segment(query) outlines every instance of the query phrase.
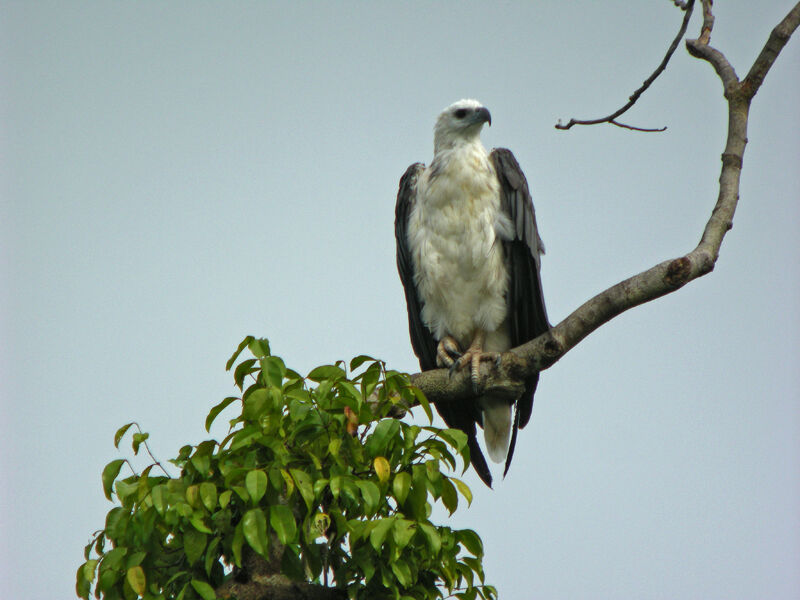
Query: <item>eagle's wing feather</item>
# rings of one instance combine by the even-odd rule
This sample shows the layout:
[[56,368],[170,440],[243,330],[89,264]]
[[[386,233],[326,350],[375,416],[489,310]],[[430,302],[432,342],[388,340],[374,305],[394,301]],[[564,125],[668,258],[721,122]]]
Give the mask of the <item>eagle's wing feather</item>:
[[[420,162],[410,165],[400,181],[395,212],[395,232],[397,252],[397,267],[404,290],[407,304],[410,336],[413,349],[419,360],[421,371],[437,369],[436,359],[437,343],[430,331],[423,323],[421,317],[422,302],[419,298],[414,280],[414,271],[411,250],[408,243],[408,220],[416,200],[416,186],[417,180],[424,167]],[[491,474],[476,437],[476,423],[482,418],[476,402],[466,402],[457,406],[450,404],[435,405],[448,427],[460,429],[467,434],[472,465],[482,480],[490,487],[492,482]]]
[[[499,148],[491,151],[490,158],[495,168],[501,189],[501,203],[502,209],[513,225],[513,238],[503,242],[509,278],[509,288],[507,294],[508,318],[512,348],[520,345],[547,331],[550,327],[546,312],[540,278],[540,257],[544,252],[544,247],[538,233],[533,205],[526,179],[518,163],[509,149]],[[526,381],[526,389],[517,403],[504,473],[508,471],[513,455],[518,429],[525,427],[531,416],[534,394],[538,381],[538,373]]]
[[395,211],[395,231],[397,254],[397,266],[401,281],[404,288],[408,312],[410,337],[414,351],[420,362],[420,366],[423,371],[436,368],[436,353],[437,343],[430,331],[423,323],[421,319],[421,312],[422,304],[418,296],[414,280],[414,274],[412,256],[407,237],[408,220],[416,199],[416,182],[424,167],[421,163],[414,163],[406,171],[400,181]]

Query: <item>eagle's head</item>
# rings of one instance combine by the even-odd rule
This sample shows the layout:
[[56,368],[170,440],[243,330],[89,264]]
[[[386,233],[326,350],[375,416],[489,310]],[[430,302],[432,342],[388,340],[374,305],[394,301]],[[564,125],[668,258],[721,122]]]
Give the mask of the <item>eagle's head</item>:
[[491,116],[489,110],[476,100],[472,99],[462,99],[452,104],[443,110],[438,117],[434,129],[434,152],[452,147],[461,142],[472,142],[478,139],[484,122],[491,124]]

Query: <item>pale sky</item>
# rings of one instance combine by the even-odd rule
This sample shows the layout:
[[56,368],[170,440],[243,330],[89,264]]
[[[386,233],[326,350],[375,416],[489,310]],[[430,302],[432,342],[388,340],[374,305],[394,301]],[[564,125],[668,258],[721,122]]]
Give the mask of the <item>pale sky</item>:
[[[679,48],[669,68],[624,120],[639,126],[670,128],[663,134],[638,134],[607,126],[555,131],[557,119],[601,117],[619,107],[660,61],[683,16],[670,2],[549,2],[531,3],[0,2],[0,552],[0,587],[4,598],[39,600],[74,597],[74,577],[85,544],[113,506],[102,496],[102,466],[121,455],[112,445],[116,427],[135,419],[151,436],[151,448],[161,460],[209,437],[202,426],[208,410],[235,389],[223,364],[247,333],[270,338],[273,350],[297,371],[368,352],[400,370],[417,371],[394,256],[393,219],[397,182],[410,162],[431,160],[433,120],[442,108],[461,97],[479,98],[493,113],[484,144],[511,147],[528,177],[546,250],[542,274],[549,315],[554,325],[594,294],[630,275],[693,249],[715,201],[727,114],[714,70]],[[800,598],[800,183],[800,40],[796,34],[776,63],[753,103],[738,211],[714,272],[671,295],[625,313],[597,331],[542,376],[530,425],[520,434],[512,471],[490,491],[469,471],[475,501],[449,524],[474,529],[484,538],[486,576],[504,599]],[[743,76],[792,0],[718,2],[712,40]]]

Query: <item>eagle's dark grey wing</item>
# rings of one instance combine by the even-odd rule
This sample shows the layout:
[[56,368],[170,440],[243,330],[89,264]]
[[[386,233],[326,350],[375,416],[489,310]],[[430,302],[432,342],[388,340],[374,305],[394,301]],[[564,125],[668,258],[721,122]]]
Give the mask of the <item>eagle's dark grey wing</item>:
[[[502,209],[509,218],[513,227],[513,238],[503,243],[509,278],[509,288],[507,294],[508,318],[512,348],[521,345],[547,331],[551,327],[547,318],[540,278],[540,255],[544,253],[544,247],[538,233],[532,201],[525,176],[510,149],[499,148],[492,151],[490,156],[500,183]],[[526,381],[526,390],[517,402],[511,438],[507,456],[504,474],[508,471],[513,455],[518,430],[527,424],[531,416],[534,394],[538,381],[538,373]]]
[[[424,168],[420,162],[410,165],[400,181],[395,212],[395,232],[397,252],[397,267],[406,297],[410,335],[413,349],[419,360],[421,371],[437,369],[436,359],[437,341],[422,321],[421,316],[422,303],[419,298],[414,280],[414,268],[408,241],[408,220],[416,200],[416,187],[417,179]],[[476,437],[476,422],[480,421],[481,415],[476,402],[434,405],[448,427],[460,429],[467,434],[472,464],[481,479],[490,487],[492,482],[491,474]]]
[[420,362],[420,366],[423,371],[437,368],[436,361],[436,353],[437,343],[430,331],[423,323],[421,319],[421,311],[422,305],[419,299],[414,281],[414,270],[411,252],[408,242],[408,220],[416,199],[416,186],[417,178],[425,167],[420,163],[415,163],[408,168],[400,181],[395,211],[395,227],[397,267],[406,298],[409,324],[409,331],[413,349]]

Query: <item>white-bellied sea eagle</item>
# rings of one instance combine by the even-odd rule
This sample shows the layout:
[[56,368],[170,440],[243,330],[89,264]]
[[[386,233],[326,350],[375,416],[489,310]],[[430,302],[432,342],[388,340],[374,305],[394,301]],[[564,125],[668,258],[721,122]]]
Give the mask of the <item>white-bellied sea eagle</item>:
[[[477,387],[480,360],[497,360],[500,353],[535,338],[549,329],[540,280],[540,256],[544,252],[525,175],[510,150],[500,148],[488,153],[479,139],[484,123],[492,124],[489,110],[475,100],[461,100],[446,108],[438,117],[434,129],[434,156],[430,165],[411,164],[400,181],[396,207],[397,266],[405,292],[412,346],[423,371],[443,367],[458,369],[470,366],[473,384]],[[476,424],[482,425],[488,454],[494,462],[505,462],[504,476],[512,460],[518,430],[529,422],[539,374],[526,380],[526,390],[513,405],[507,398],[482,395],[465,402],[439,403],[436,408],[449,427],[461,429],[468,435],[472,466],[487,485],[491,486],[491,474],[476,437]]]

